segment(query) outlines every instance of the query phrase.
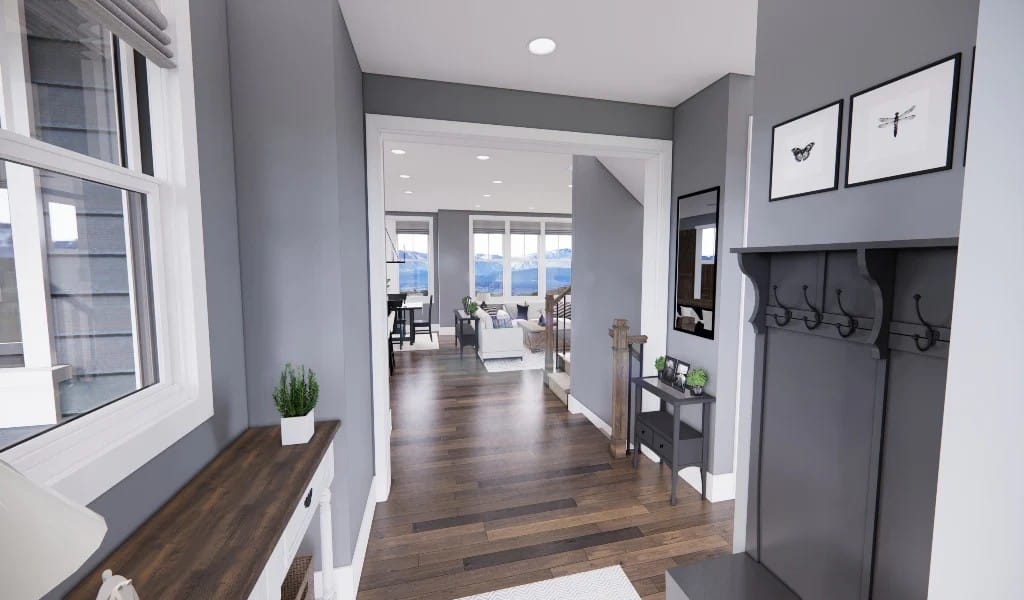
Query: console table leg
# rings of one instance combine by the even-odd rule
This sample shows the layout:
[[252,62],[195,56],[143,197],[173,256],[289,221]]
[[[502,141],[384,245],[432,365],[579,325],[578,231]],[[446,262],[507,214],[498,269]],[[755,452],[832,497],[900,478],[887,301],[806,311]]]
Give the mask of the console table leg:
[[679,477],[677,464],[678,456],[677,450],[680,431],[679,410],[679,404],[673,404],[673,438],[671,446],[672,457],[671,464],[671,495],[670,504],[674,507],[677,503],[677,481]]
[[335,596],[334,583],[335,585],[333,551],[333,532],[331,510],[331,499],[332,495],[330,489],[325,489],[319,500],[319,516],[321,547],[321,569],[323,585],[323,600],[334,600]]

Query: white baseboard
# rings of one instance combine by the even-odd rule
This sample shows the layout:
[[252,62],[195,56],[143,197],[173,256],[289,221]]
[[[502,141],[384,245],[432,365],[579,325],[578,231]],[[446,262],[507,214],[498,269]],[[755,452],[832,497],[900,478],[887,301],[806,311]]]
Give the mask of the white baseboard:
[[[368,544],[370,531],[375,511],[378,479],[374,477],[371,484],[351,564],[334,568],[335,594],[335,600],[355,600],[356,598]],[[323,596],[323,588],[322,571],[314,571],[314,597],[321,600]]]
[[[707,499],[713,503],[731,500],[735,499],[735,492],[736,482],[734,473],[714,474],[708,472],[706,476],[707,484]],[[568,400],[568,410],[574,414],[582,414],[599,430],[610,439],[611,435],[611,427],[570,394]],[[696,467],[687,467],[679,471],[679,476],[689,485],[699,492],[701,488],[700,473]],[[641,445],[641,453],[649,459],[656,463],[660,462],[660,458],[651,450],[645,446]]]
[[[736,482],[734,473],[715,474],[708,472],[706,476],[707,484],[707,499],[713,503],[731,500],[735,499],[735,492]],[[700,474],[698,467],[687,467],[679,470],[679,476],[695,490],[699,492],[701,488]],[[648,447],[641,445],[641,453],[653,462],[658,463],[662,460]]]
[[568,396],[567,406],[570,413],[575,414],[582,414],[599,430],[607,437],[611,439],[611,426],[605,422],[578,400],[570,393]]

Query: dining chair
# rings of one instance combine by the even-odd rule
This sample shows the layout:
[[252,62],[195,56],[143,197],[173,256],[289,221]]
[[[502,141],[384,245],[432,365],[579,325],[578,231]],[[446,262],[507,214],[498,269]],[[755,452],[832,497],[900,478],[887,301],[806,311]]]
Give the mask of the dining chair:
[[428,299],[429,303],[426,312],[425,310],[426,320],[413,320],[413,328],[416,333],[424,332],[428,333],[431,341],[433,341],[432,318],[434,305],[432,294]]
[[394,346],[395,342],[394,331],[397,313],[397,311],[389,310],[388,317],[388,341],[389,363],[389,374],[394,375],[395,359]]

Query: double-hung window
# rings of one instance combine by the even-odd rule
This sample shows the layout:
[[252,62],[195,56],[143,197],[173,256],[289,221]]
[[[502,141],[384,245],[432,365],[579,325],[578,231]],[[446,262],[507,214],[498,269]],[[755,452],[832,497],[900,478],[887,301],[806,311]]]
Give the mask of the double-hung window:
[[428,218],[404,218],[395,220],[395,242],[398,262],[398,292],[417,297],[429,297],[433,292],[433,260],[432,219]]
[[541,218],[524,216],[499,219],[489,216],[470,217],[472,259],[470,265],[474,297],[527,298],[541,296],[569,285],[571,281],[572,224],[570,219]]
[[[188,50],[176,65],[169,30],[188,40],[186,0],[162,1],[163,11],[151,0],[107,0],[117,11],[90,0],[0,0],[0,231],[0,452],[18,469],[82,502],[91,500],[212,414],[193,91]],[[119,13],[117,7],[128,3],[145,9]]]

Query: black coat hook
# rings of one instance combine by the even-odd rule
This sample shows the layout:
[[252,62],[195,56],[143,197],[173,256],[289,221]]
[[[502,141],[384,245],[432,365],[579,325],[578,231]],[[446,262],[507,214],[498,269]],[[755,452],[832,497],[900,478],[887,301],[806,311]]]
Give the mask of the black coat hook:
[[813,324],[810,323],[806,315],[803,316],[804,325],[809,330],[813,330],[820,326],[822,319],[822,312],[812,305],[808,297],[808,288],[807,284],[802,286],[805,303],[814,314],[815,319]]
[[[914,333],[913,338],[918,349],[922,352],[927,351],[937,343],[939,336],[939,332],[923,318],[920,307],[921,294],[916,294],[913,296],[915,303],[915,308],[918,320],[926,329],[926,338]],[[924,340],[924,344],[922,346],[922,340]]]
[[837,322],[835,325],[839,334],[842,338],[846,338],[852,335],[858,328],[858,320],[844,309],[841,300],[842,289],[836,288],[836,297],[839,310],[847,319],[847,324],[845,325],[848,329],[844,334],[843,325]]
[[777,290],[778,285],[773,285],[772,290],[776,303],[784,312],[784,318],[780,321],[779,314],[773,314],[773,318],[778,326],[783,327],[787,325],[792,319],[792,310],[781,302],[778,297]]

